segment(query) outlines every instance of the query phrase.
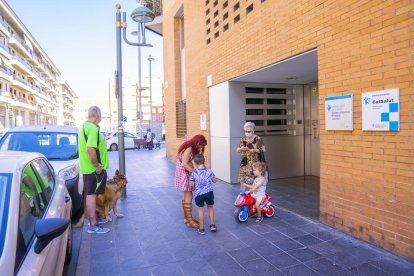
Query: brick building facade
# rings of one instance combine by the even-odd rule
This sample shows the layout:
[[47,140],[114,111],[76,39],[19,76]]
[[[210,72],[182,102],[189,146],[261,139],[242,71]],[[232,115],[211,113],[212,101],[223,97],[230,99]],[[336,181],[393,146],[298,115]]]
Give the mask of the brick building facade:
[[[166,141],[168,158],[175,158],[177,149],[186,137],[201,133],[210,141],[206,155],[213,169],[218,158],[214,152],[221,151],[230,171],[237,165],[233,152],[242,132],[243,123],[247,120],[256,120],[268,148],[276,147],[284,139],[294,139],[303,134],[305,147],[298,155],[306,154],[307,143],[317,142],[316,174],[310,169],[303,168],[303,175],[312,174],[320,176],[320,220],[324,223],[410,259],[414,259],[414,48],[414,5],[410,0],[395,1],[373,0],[360,1],[298,0],[294,1],[266,0],[163,0],[163,17]],[[400,108],[400,131],[363,131],[361,93],[399,88]],[[325,97],[353,94],[353,131],[329,131],[325,129]],[[245,111],[245,106],[249,103],[248,96],[255,93],[269,93],[269,99],[280,99],[278,93],[288,96],[276,103],[294,107],[261,121],[262,111]],[[275,152],[270,161],[278,177],[277,167],[284,165],[280,158],[290,159],[293,154],[279,155]],[[200,117],[207,114],[207,130],[200,130]],[[234,182],[233,173],[223,172],[222,179]],[[316,110],[312,109],[312,101],[316,98]]]

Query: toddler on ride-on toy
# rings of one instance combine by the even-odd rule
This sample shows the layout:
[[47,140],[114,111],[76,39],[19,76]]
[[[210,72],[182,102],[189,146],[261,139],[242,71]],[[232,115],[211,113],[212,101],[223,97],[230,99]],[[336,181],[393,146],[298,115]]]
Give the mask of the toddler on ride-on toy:
[[255,177],[254,182],[253,180],[253,185],[245,184],[247,183],[242,183],[243,188],[246,187],[250,188],[250,190],[245,192],[248,196],[249,193],[255,200],[254,205],[258,215],[256,222],[259,223],[262,221],[261,211],[261,207],[260,206],[264,198],[267,197],[266,193],[266,189],[267,181],[265,177],[266,170],[266,166],[265,163],[261,162],[256,162],[253,166],[253,173]]

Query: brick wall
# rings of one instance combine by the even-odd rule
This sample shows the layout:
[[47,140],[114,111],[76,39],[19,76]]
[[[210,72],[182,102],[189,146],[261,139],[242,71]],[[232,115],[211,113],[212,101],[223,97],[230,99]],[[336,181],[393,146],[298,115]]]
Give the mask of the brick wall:
[[[266,1],[254,0],[242,1],[228,0],[228,7],[223,11],[223,0],[214,8],[211,0],[208,5],[211,14],[207,17],[205,1],[182,0],[178,1],[168,0],[164,5],[164,64],[165,79],[169,84],[166,90],[166,132],[168,157],[174,158],[177,148],[182,141],[175,138],[175,99],[179,85],[179,54],[176,50],[177,28],[174,17],[180,6],[184,6],[185,25],[187,97],[187,120],[188,136],[202,133],[209,137],[208,132],[199,132],[199,114],[208,113],[208,99],[207,76],[211,74],[214,85],[219,83],[317,47],[318,55],[320,114],[321,124],[320,141],[321,195],[320,218],[322,222],[410,259],[414,259],[414,58],[414,3],[409,0],[396,1],[374,0],[325,1],[319,0]],[[400,132],[376,132],[362,131],[361,114],[361,93],[391,88],[400,88]],[[350,93],[354,95],[354,132],[324,131],[324,97]],[[214,13],[219,10],[218,21],[220,26],[214,29]],[[246,15],[245,8],[253,2],[254,10]],[[222,28],[227,22],[230,28],[224,33]],[[233,19],[240,13],[240,21],[235,24]],[[226,10],[230,14],[225,21],[222,17]],[[240,7],[235,13],[233,7],[239,1]],[[215,39],[214,34],[217,30],[221,31],[219,37]],[[210,34],[206,35],[207,28],[211,29]],[[210,16],[210,25],[205,24]],[[212,41],[206,44],[208,37]]]

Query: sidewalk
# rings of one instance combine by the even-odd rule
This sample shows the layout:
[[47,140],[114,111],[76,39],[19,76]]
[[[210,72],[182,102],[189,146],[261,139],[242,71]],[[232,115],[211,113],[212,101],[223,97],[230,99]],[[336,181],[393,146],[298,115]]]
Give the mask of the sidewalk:
[[[234,208],[233,203],[238,191],[238,186],[220,182],[215,185],[215,209],[217,232],[212,234],[208,229],[206,236],[201,236],[184,225],[181,207],[181,193],[174,189],[174,179],[175,163],[166,159],[164,150],[127,150],[126,161],[128,183],[127,188],[127,199],[118,202],[120,212],[126,216],[120,219],[115,218],[112,222],[104,225],[112,230],[106,235],[91,235],[86,233],[87,219],[84,225],[76,275],[259,275],[414,275],[414,264],[364,242],[352,238],[329,227],[281,209],[277,210],[275,217],[263,220],[262,224],[256,224],[252,218],[245,224],[238,223],[233,217]],[[110,169],[108,175],[112,176],[117,165],[118,152],[110,152]]]

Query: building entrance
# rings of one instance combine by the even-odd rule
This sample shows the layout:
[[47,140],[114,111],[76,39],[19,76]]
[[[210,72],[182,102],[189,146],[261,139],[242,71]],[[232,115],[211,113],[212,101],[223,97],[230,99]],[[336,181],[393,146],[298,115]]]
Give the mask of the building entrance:
[[[312,214],[303,214],[309,217],[317,218],[319,213],[319,172],[320,168],[319,149],[319,101],[317,81],[317,59],[316,50],[302,56],[266,68],[214,86],[209,88],[211,147],[211,165],[217,176],[226,182],[237,183],[240,160],[240,155],[235,152],[243,133],[243,126],[246,121],[253,121],[256,125],[256,133],[263,138],[266,146],[266,158],[270,176],[269,189],[276,189],[274,194],[285,198],[278,198],[279,202],[286,202],[286,209],[301,213],[298,208],[292,208],[293,205],[302,205],[303,209],[312,209]],[[305,204],[301,197],[305,197],[310,200]]]

